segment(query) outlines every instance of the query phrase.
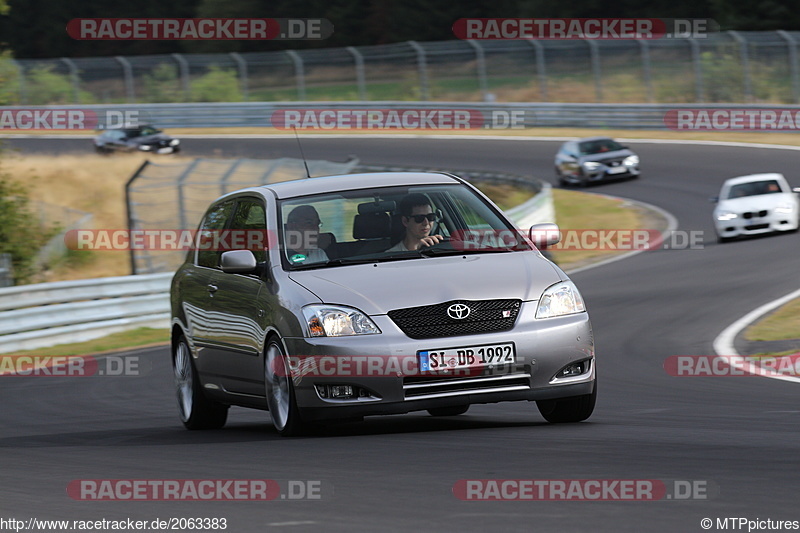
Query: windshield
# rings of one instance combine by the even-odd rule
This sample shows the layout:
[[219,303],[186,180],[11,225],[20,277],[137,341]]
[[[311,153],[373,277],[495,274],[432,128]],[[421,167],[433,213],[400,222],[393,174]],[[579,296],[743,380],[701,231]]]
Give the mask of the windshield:
[[339,192],[280,201],[281,244],[284,266],[289,269],[314,268],[354,263],[416,259],[429,256],[471,253],[496,253],[531,249],[527,241],[480,197],[464,185],[437,185],[433,186],[409,186]]
[[597,139],[599,140],[588,141],[579,143],[580,155],[590,155],[607,152],[622,150],[624,149],[624,147],[612,139]]
[[727,199],[731,199],[752,196],[777,193],[783,192],[780,187],[779,183],[775,180],[765,180],[738,184],[731,186],[728,194]]

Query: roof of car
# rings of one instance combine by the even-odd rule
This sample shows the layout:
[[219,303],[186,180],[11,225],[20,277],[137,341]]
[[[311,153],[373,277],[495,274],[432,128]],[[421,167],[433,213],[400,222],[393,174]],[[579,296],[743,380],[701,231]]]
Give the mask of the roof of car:
[[314,194],[366,188],[421,184],[448,184],[459,183],[458,178],[439,172],[381,172],[379,173],[365,173],[306,178],[265,185],[258,188],[272,190],[278,197],[282,199]]
[[595,136],[593,137],[587,137],[578,139],[576,142],[582,143],[583,142],[589,142],[603,140],[614,140],[610,137],[604,136]]
[[779,173],[762,173],[760,174],[754,174],[736,177],[728,179],[724,182],[724,186],[730,186],[745,183],[770,180],[786,181],[783,175]]

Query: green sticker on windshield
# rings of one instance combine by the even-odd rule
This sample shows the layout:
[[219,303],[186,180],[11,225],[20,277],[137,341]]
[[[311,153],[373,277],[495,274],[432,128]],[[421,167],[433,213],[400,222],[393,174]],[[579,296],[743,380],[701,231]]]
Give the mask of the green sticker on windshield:
[[295,254],[290,257],[290,261],[294,263],[299,263],[304,261],[308,258],[305,255],[301,254]]

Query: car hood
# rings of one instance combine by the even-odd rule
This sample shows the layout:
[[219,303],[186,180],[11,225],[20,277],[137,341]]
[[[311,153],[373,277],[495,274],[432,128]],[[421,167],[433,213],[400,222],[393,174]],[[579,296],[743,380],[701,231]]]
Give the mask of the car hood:
[[458,299],[469,300],[504,299],[538,300],[545,288],[562,280],[557,269],[537,252],[507,252],[461,256],[435,257],[336,267],[291,272],[289,277],[315,294],[325,303],[345,305],[357,308],[369,315],[382,315],[394,309],[434,304]]
[[581,162],[596,161],[603,161],[611,159],[615,159],[624,158],[635,154],[629,149],[622,149],[624,150],[619,150],[599,153],[581,156],[579,158]]
[[793,193],[775,193],[722,200],[716,206],[716,211],[728,210],[738,212],[742,212],[764,210],[770,210],[782,204],[794,204],[796,200]]

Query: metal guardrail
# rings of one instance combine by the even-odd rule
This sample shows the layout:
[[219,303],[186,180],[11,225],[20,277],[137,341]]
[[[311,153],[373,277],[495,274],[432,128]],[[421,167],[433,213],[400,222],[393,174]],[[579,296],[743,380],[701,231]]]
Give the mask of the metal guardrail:
[[[238,103],[148,104],[115,105],[0,107],[0,112],[27,109],[72,109],[84,111],[93,110],[102,118],[106,112],[124,113],[140,122],[149,122],[163,128],[213,128],[250,127],[267,128],[282,127],[282,115],[275,112],[287,110],[439,110],[464,110],[483,114],[483,124],[488,132],[492,131],[493,117],[513,117],[517,128],[559,127],[642,129],[668,130],[668,122],[664,119],[671,110],[759,110],[790,111],[794,117],[800,110],[799,105],[739,104],[605,104],[583,103],[505,103],[385,101],[381,102],[301,102],[279,103],[266,102]],[[471,119],[469,128],[480,128],[479,122]],[[418,126],[406,128],[410,132],[421,131]],[[318,130],[305,129],[306,132],[326,131],[322,127]],[[452,131],[456,128],[442,128],[442,131]],[[286,129],[287,134],[293,130]]]
[[63,343],[82,342],[135,327],[169,327],[169,289],[172,273],[117,277],[37,284],[0,289],[0,353],[36,349]]
[[[143,326],[168,328],[170,315],[169,289],[173,272],[59,282],[0,288],[0,353],[37,349],[60,344],[86,341],[116,332]],[[484,171],[454,171],[469,181],[489,181],[513,183],[534,189],[537,193],[533,198],[507,213],[520,228],[534,223],[554,220],[551,191],[549,184],[511,175]],[[354,172],[378,171],[427,170],[392,167],[360,166]]]

